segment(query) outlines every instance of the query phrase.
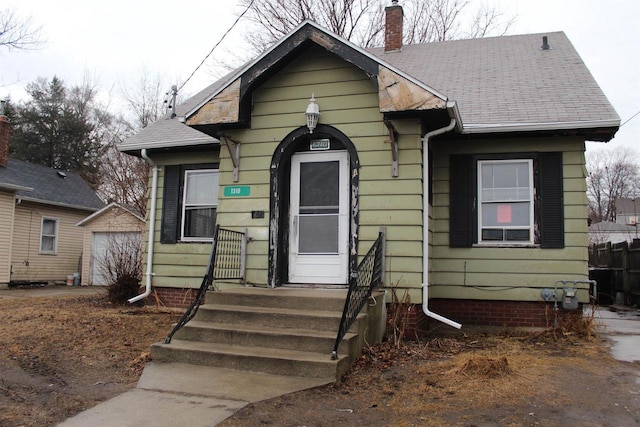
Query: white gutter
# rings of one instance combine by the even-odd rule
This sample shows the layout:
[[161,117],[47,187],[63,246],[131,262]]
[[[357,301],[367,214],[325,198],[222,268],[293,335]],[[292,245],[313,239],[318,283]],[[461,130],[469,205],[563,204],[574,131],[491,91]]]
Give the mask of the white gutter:
[[154,237],[155,218],[156,214],[158,178],[158,165],[150,159],[147,154],[146,149],[141,149],[141,157],[146,160],[149,165],[153,167],[152,178],[151,203],[150,209],[148,238],[147,261],[147,269],[145,275],[145,292],[128,300],[129,303],[133,303],[145,298],[150,295],[151,291],[152,278],[153,274],[153,259]]
[[452,118],[448,126],[428,132],[423,138],[423,232],[423,273],[422,296],[422,308],[425,315],[455,328],[460,329],[462,325],[429,310],[428,304],[429,298],[428,294],[429,278],[429,196],[428,198],[429,184],[428,151],[430,138],[451,131],[456,125],[456,119]]
[[504,123],[482,124],[465,124],[462,134],[488,133],[496,132],[533,131],[558,130],[588,129],[592,129],[614,127],[620,127],[620,120],[593,120],[591,121],[553,122],[521,123]]

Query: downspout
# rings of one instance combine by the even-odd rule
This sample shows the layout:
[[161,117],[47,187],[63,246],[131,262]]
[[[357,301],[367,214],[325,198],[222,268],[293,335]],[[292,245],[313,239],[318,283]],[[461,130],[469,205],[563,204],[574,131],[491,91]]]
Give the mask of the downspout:
[[456,126],[456,119],[452,118],[448,126],[428,132],[423,138],[423,232],[423,273],[422,296],[422,308],[425,315],[455,328],[460,329],[462,325],[429,310],[428,304],[429,298],[428,290],[429,282],[429,199],[428,195],[429,187],[429,174],[428,151],[430,138],[450,131]]
[[151,203],[150,209],[148,237],[147,262],[147,267],[145,275],[145,292],[128,300],[129,303],[133,303],[145,298],[150,295],[151,291],[152,278],[153,274],[153,260],[154,238],[154,232],[156,212],[157,198],[158,174],[158,165],[148,157],[146,149],[141,149],[141,156],[149,165],[153,167],[152,178]]

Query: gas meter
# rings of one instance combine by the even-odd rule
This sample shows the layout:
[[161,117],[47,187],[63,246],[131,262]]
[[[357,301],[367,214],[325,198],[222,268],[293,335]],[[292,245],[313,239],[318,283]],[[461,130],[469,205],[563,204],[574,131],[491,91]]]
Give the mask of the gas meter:
[[574,310],[578,309],[578,305],[577,288],[575,287],[563,287],[562,307],[566,310]]

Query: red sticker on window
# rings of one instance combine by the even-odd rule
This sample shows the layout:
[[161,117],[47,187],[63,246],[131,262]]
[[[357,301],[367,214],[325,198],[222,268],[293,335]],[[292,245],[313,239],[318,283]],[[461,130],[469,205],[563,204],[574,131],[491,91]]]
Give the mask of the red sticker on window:
[[507,224],[512,222],[512,214],[511,205],[501,205],[497,206],[497,222],[500,224]]

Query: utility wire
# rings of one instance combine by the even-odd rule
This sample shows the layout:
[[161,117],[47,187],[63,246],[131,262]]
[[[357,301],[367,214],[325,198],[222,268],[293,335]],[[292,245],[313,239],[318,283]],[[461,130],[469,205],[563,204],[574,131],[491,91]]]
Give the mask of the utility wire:
[[210,51],[184,82],[182,84],[177,90],[176,92],[180,91],[189,81],[211,55],[214,51],[226,37],[230,33],[240,20],[247,12],[252,6],[255,0],[251,0],[251,1],[245,9],[237,18],[230,28],[226,31],[220,39],[213,47]]
[[620,126],[620,128],[637,116],[638,116],[639,113],[640,115],[640,110],[639,110],[623,123]]

